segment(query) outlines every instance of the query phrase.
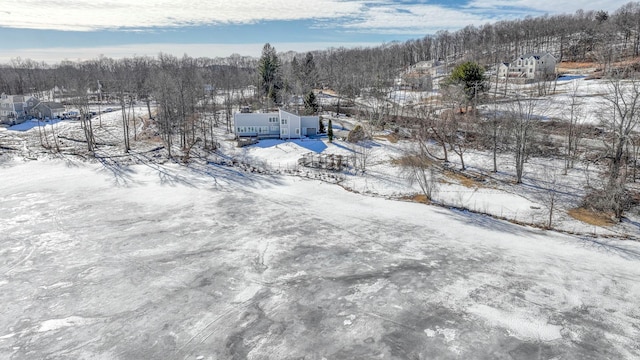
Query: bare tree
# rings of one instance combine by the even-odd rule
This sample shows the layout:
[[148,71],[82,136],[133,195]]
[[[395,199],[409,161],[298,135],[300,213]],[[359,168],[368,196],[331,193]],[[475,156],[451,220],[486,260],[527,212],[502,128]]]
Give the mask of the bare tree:
[[369,164],[369,161],[372,151],[371,143],[370,145],[367,140],[363,140],[358,142],[354,145],[353,160],[355,171],[359,171],[363,174],[365,173]]
[[[446,107],[440,118],[440,134],[446,142],[451,150],[459,156],[462,170],[466,169],[464,158],[464,153],[468,150],[469,138],[473,130],[472,122],[475,122],[476,115],[475,106],[472,112],[473,116],[468,116],[466,110],[469,99],[463,84],[450,84],[442,88],[442,97]],[[474,100],[477,95],[474,94]]]
[[564,174],[566,175],[569,169],[573,168],[575,160],[576,161],[579,142],[582,136],[582,124],[584,113],[583,106],[582,108],[583,102],[580,96],[580,87],[578,82],[574,82],[569,93],[569,100],[568,104],[569,110],[568,115],[566,119],[568,123],[567,136],[566,142]]
[[123,134],[124,152],[127,153],[131,150],[130,140],[129,119],[127,111],[127,101],[131,101],[131,95],[130,91],[133,86],[131,81],[132,71],[131,61],[128,59],[124,59],[117,62],[114,67],[114,78],[115,76],[113,87],[116,92],[117,97],[120,104],[122,119]]
[[539,100],[535,98],[529,97],[525,98],[518,96],[509,105],[507,113],[508,118],[507,120],[512,139],[516,173],[516,183],[522,183],[524,169],[524,165],[530,153],[532,142],[534,140],[535,132],[541,114],[537,113],[539,106]]
[[[449,130],[447,127],[448,123],[442,119],[442,115],[438,115],[435,107],[430,104],[416,108],[416,110],[418,117],[415,132],[416,139],[421,147],[423,152],[429,154],[432,158],[443,161],[446,163],[449,161],[448,156],[448,144],[447,137]],[[431,152],[428,146],[431,141],[435,142],[442,148],[443,156],[440,157]]]
[[557,172],[553,169],[545,169],[543,176],[543,180],[545,183],[544,189],[543,196],[544,203],[548,211],[548,216],[546,225],[547,229],[551,229],[553,225],[553,219],[554,213],[556,209],[558,193],[558,179]]
[[603,95],[601,119],[602,125],[608,132],[609,136],[605,138],[606,156],[609,163],[608,177],[604,184],[604,188],[592,195],[593,203],[597,203],[600,210],[608,210],[613,211],[615,218],[620,219],[627,205],[628,200],[626,191],[627,171],[626,165],[629,160],[627,153],[633,145],[631,140],[633,131],[637,128],[640,121],[640,81],[634,79],[630,80],[611,79],[607,93]]
[[429,155],[425,153],[423,147],[419,146],[417,150],[413,150],[407,151],[405,155],[401,160],[402,171],[401,173],[404,178],[408,180],[409,184],[412,185],[417,183],[423,194],[429,201],[433,201],[435,195],[438,189],[438,181],[436,175],[435,166]]

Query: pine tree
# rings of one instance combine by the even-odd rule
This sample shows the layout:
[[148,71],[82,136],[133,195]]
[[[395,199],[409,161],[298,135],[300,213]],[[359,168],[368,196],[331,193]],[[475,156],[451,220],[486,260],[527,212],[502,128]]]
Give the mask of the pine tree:
[[268,43],[264,45],[258,67],[263,95],[274,104],[278,103],[279,92],[282,88],[282,80],[280,70],[281,65],[276,53],[275,48]]
[[332,121],[330,118],[328,122],[328,126],[327,133],[330,144],[333,140],[334,135],[333,132],[332,125]]
[[319,106],[318,106],[316,97],[313,91],[309,91],[309,93],[305,96],[304,101],[305,111],[307,115],[312,115],[318,112],[318,110]]
[[316,85],[318,78],[318,73],[313,55],[311,52],[307,52],[304,62],[302,66],[302,73],[303,81],[305,89],[303,90],[309,90],[313,89]]
[[489,90],[489,85],[485,76],[483,67],[475,62],[468,61],[457,66],[453,69],[451,74],[445,83],[445,85],[458,84],[462,84],[468,102],[472,103],[474,111],[477,101],[478,94]]
[[319,125],[318,130],[319,128],[319,133],[325,133],[325,129],[322,117],[320,117],[319,120]]

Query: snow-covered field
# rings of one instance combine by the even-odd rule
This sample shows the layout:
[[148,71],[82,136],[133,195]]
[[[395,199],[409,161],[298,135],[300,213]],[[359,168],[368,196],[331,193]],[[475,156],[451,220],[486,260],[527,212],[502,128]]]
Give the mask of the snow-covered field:
[[[325,359],[640,359],[640,241],[640,213],[631,210],[623,223],[607,227],[589,226],[567,215],[567,210],[579,205],[586,179],[597,181],[601,168],[580,163],[563,176],[561,159],[531,157],[526,164],[523,184],[513,184],[514,169],[511,154],[498,155],[499,173],[491,174],[492,158],[488,152],[470,150],[465,154],[466,174],[479,177],[469,185],[448,171],[439,175],[434,199],[438,207],[405,201],[421,191],[404,178],[398,162],[415,144],[408,140],[392,141],[389,133],[378,133],[363,146],[322,138],[291,141],[267,140],[239,149],[220,128],[216,155],[195,150],[188,165],[168,160],[156,133],[138,121],[131,153],[123,154],[121,112],[114,111],[93,119],[98,148],[93,156],[86,151],[79,121],[24,124],[0,131],[0,211],[3,215],[0,232],[0,358],[111,359],[277,359],[288,358]],[[299,158],[306,154],[341,155],[352,165],[341,173],[299,166]],[[549,219],[546,198],[553,187],[557,195],[553,226],[564,234],[521,226],[449,207],[463,208],[541,227]],[[576,83],[586,104],[594,106],[592,94],[603,91],[605,84],[577,78],[558,85],[573,89]],[[557,105],[567,101],[565,93],[546,99],[540,117],[560,117]],[[355,119],[335,118],[333,124],[339,138],[358,123]],[[39,145],[44,141],[52,145],[55,137],[60,152],[50,152]],[[450,153],[450,169],[461,167],[456,155]],[[351,166],[365,157],[366,169]],[[135,110],[144,117],[145,106]]]
[[331,184],[295,177],[255,175],[224,167],[200,165],[151,164],[112,168],[68,160],[5,160],[1,165],[0,210],[3,215],[0,243],[0,302],[0,358],[113,359],[281,359],[285,358],[332,359],[376,358],[501,359],[632,359],[640,357],[640,281],[640,247],[638,243],[575,237],[523,227],[478,215],[351,193]]

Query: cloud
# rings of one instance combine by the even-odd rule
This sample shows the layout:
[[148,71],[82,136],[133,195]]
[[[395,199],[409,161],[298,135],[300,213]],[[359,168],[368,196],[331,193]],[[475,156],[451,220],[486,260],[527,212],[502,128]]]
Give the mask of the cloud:
[[0,12],[0,27],[55,30],[91,31],[97,30],[131,28],[135,29],[157,27],[170,27],[190,25],[229,24],[243,24],[267,20],[298,20],[318,18],[335,18],[351,15],[360,12],[365,3],[358,1],[323,0],[308,1],[290,0],[135,0],[22,0],[12,3],[11,7],[5,7],[6,11]]
[[[157,44],[137,44],[89,47],[65,47],[21,49],[13,51],[0,51],[0,63],[8,63],[14,58],[31,59],[37,61],[43,61],[50,64],[58,63],[64,60],[79,61],[95,59],[101,56],[116,58],[139,56],[157,56],[160,52],[180,57],[186,54],[192,57],[227,57],[233,53],[245,56],[259,57],[265,43],[243,44],[179,44],[159,43]],[[333,47],[343,47],[347,48],[380,46],[380,43],[354,42],[335,43],[337,42],[320,42],[298,43],[292,42],[273,42],[272,45],[280,52],[293,51],[302,52],[327,49]]]
[[470,0],[466,8],[478,10],[482,9],[497,12],[505,11],[505,9],[521,9],[534,10],[541,13],[557,14],[560,13],[575,13],[578,9],[586,10],[603,10],[613,12],[630,1],[628,0],[589,0],[577,1],[559,0],[555,1],[541,0]]
[[468,25],[479,25],[488,22],[491,18],[487,16],[462,9],[449,8],[438,5],[418,4],[385,4],[378,6],[371,6],[363,12],[360,18],[348,23],[341,24],[343,28],[367,31],[395,33],[421,34],[432,33],[439,30],[445,30],[458,29]]
[[444,0],[315,0],[311,1],[293,0],[73,0],[19,0],[0,11],[0,27],[76,31],[119,30],[135,30],[223,24],[248,24],[266,21],[308,20],[318,28],[328,27],[356,32],[400,34],[421,34],[432,33],[438,30],[454,30],[469,25],[478,25],[493,21],[521,17],[525,14],[537,15],[541,14],[572,13],[579,9],[614,11],[629,0],[587,0],[580,2],[561,0],[554,1],[542,0],[470,0],[465,3],[451,2]]

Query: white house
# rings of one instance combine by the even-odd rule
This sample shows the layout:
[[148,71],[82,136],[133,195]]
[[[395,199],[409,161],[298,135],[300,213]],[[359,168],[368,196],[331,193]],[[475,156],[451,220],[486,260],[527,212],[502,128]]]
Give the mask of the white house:
[[516,77],[530,79],[537,79],[546,77],[555,74],[555,69],[557,60],[554,56],[548,53],[531,53],[518,57],[510,63],[503,63],[499,65],[498,70],[499,77]]
[[300,116],[280,109],[278,112],[260,113],[252,113],[240,112],[234,114],[234,127],[237,137],[243,137],[273,138],[288,139],[292,139],[316,135],[318,134],[319,120],[319,116]]

